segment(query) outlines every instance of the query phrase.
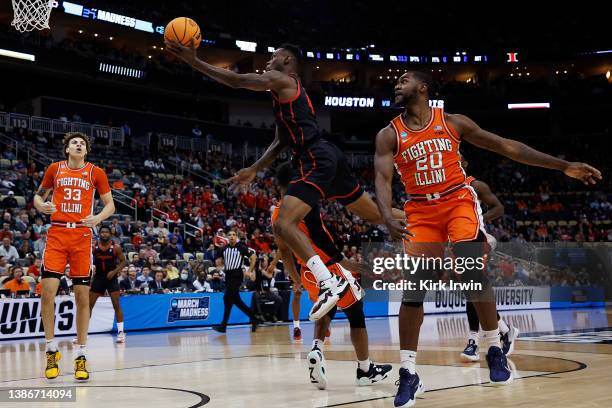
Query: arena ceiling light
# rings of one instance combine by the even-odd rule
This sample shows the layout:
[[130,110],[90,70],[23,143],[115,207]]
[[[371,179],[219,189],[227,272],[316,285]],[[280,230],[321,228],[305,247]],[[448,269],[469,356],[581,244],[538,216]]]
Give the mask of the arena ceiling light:
[[0,56],[4,56],[6,57],[18,59],[31,61],[34,62],[35,60],[35,55],[13,51],[4,49],[0,49]]
[[255,52],[257,47],[257,43],[255,42],[236,40],[235,43],[238,48],[243,51],[250,52]]
[[516,103],[512,104],[508,104],[508,109],[549,109],[550,107],[550,103]]

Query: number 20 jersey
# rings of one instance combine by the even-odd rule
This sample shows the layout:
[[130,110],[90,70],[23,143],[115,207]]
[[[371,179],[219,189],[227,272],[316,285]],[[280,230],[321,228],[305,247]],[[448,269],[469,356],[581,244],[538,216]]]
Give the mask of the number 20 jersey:
[[459,147],[460,141],[456,131],[445,121],[443,108],[431,108],[431,120],[423,129],[416,131],[407,128],[402,119],[402,115],[397,116],[390,122],[395,131],[397,140],[397,150],[394,156],[394,164],[407,193],[413,195],[420,195],[441,193],[466,181],[466,175],[460,163]]

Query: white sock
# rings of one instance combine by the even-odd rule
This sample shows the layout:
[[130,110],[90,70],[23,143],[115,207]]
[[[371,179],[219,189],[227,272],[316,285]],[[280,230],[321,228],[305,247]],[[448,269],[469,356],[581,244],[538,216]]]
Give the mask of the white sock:
[[502,335],[507,333],[510,330],[508,326],[503,319],[504,318],[500,318],[498,321],[498,327]]
[[496,329],[488,331],[483,331],[482,342],[484,346],[485,344],[487,350],[491,347],[496,347],[501,348],[499,334],[499,329]]
[[118,332],[123,332],[124,330],[124,323],[122,322],[118,322],[117,324],[117,328]]
[[317,255],[311,257],[307,262],[307,266],[314,275],[318,283],[332,278],[332,275],[319,256]]
[[409,350],[400,350],[400,355],[401,367],[408,370],[412,374],[416,374],[416,362],[417,352]]
[[300,328],[300,321],[298,320],[294,320],[293,323],[293,327],[296,328]]
[[361,361],[360,359],[358,362],[358,367],[365,372],[368,372],[369,370],[370,364],[371,362],[369,358],[368,359]]
[[322,350],[324,342],[324,340],[318,339],[313,339],[312,345],[312,349],[319,348],[317,349]]
[[468,341],[473,339],[475,343],[478,344],[478,338],[479,340],[478,332],[469,331]]
[[50,339],[52,340],[46,340],[46,349],[47,353],[49,351],[54,352],[58,351],[57,344],[54,339]]
[[75,345],[74,355],[75,359],[81,356],[85,356],[86,354],[86,345],[82,345],[76,344],[78,345]]

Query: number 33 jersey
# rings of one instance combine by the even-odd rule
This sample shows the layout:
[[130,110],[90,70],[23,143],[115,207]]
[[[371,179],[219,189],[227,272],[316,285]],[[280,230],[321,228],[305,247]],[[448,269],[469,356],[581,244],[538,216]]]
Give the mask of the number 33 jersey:
[[46,189],[53,189],[53,194],[52,201],[55,205],[57,211],[51,215],[51,220],[58,222],[73,222],[77,223],[93,213],[93,208],[95,191],[98,190],[100,195],[108,193],[110,188],[107,176],[102,169],[93,165],[92,163],[86,162],[84,166],[78,169],[72,169],[68,167],[67,161],[53,162],[47,169],[42,180],[41,186]]
[[456,131],[444,120],[444,108],[431,108],[431,119],[427,126],[417,131],[406,128],[401,115],[397,116],[390,122],[395,131],[397,140],[397,151],[394,157],[394,163],[408,194],[415,195],[421,195],[441,193],[466,181],[466,175],[460,163],[459,147],[460,141]]

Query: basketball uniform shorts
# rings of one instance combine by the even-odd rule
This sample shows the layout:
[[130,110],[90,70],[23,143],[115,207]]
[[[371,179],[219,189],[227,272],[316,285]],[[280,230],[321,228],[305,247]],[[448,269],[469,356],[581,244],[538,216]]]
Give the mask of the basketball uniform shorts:
[[[349,290],[339,299],[337,304],[339,308],[346,309],[350,307],[362,298],[361,287],[354,277],[351,272],[336,263],[327,267],[332,274],[343,277],[349,284]],[[307,292],[310,299],[313,303],[317,301],[319,294],[319,287],[313,273],[307,268],[307,267],[301,266],[301,281],[302,285]]]
[[91,276],[92,266],[92,243],[93,237],[92,230],[86,227],[68,228],[56,226],[52,226],[49,230],[43,257],[43,277],[61,277],[64,273],[66,266],[70,265],[70,271],[69,275],[75,284],[82,284],[89,285]]
[[120,287],[119,282],[116,276],[109,280],[103,273],[99,278],[96,273],[91,282],[91,291],[98,294],[103,295],[108,291],[109,295],[111,293],[120,291]]
[[336,145],[320,138],[307,148],[297,157],[293,158],[294,173],[286,194],[296,197],[313,207],[317,205],[321,199],[335,199],[344,205],[350,204],[358,199],[362,195],[363,190],[355,176],[353,175],[346,158],[340,149]]

